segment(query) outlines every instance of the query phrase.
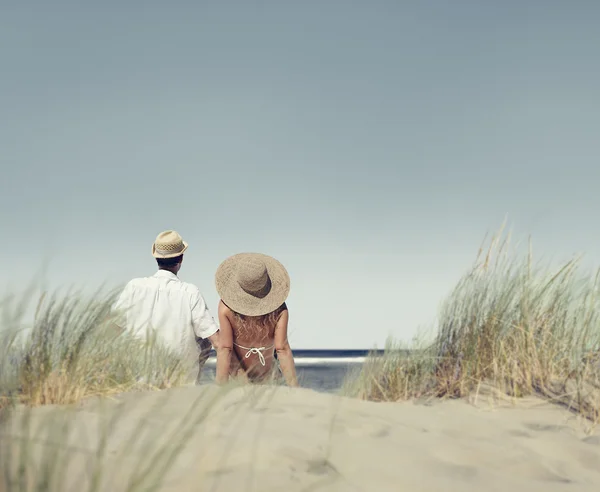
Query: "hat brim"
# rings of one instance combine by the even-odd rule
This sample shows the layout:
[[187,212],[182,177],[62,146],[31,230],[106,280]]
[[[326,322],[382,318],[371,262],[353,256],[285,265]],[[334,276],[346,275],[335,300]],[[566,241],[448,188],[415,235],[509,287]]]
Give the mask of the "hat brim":
[[154,243],[152,246],[152,255],[154,258],[161,259],[165,259],[172,258],[180,256],[186,251],[188,247],[188,243],[186,241],[182,241],[183,245],[183,249],[180,251],[164,255],[160,254],[156,252],[156,246]]
[[[249,316],[261,316],[273,312],[283,304],[287,298],[290,290],[290,280],[288,272],[280,262],[269,256],[257,253],[241,253],[229,257],[220,264],[215,275],[216,289],[222,301],[232,310],[242,315]],[[264,262],[271,281],[271,288],[267,295],[261,298],[253,296],[242,289],[236,281],[238,265],[247,258],[258,258]]]

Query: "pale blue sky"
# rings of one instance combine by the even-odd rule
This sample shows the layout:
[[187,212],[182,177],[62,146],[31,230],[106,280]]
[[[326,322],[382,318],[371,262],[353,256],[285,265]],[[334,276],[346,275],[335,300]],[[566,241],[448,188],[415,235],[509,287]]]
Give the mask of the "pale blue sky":
[[105,280],[115,284],[155,271],[149,248],[158,231],[174,228],[191,244],[180,276],[200,286],[214,313],[218,302],[212,278],[220,260],[239,251],[258,251],[273,255],[288,267],[293,284],[289,301],[292,345],[299,348],[365,348],[382,344],[389,334],[408,340],[419,326],[433,322],[440,302],[472,261],[484,235],[507,218],[520,239],[532,234],[536,251],[560,261],[585,251],[590,265],[600,264],[600,194],[600,1],[484,1],[158,2],[142,2],[101,2],[94,6],[59,2],[0,2],[0,234],[6,261],[1,274],[5,284],[20,285],[49,257],[52,261],[48,276],[51,284],[75,283],[95,286]]

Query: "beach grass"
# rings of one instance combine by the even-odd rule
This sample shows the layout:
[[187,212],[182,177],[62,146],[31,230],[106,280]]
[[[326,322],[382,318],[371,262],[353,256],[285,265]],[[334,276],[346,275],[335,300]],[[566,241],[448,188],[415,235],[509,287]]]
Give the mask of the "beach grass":
[[116,327],[111,309],[116,293],[109,291],[100,291],[87,296],[79,292],[42,294],[36,302],[34,322],[28,325],[24,319],[25,303],[6,300],[2,305],[2,325],[0,329],[0,397],[2,405],[18,403],[34,406],[49,404],[71,404],[88,397],[114,394],[139,389],[162,389],[186,383],[189,373],[180,357],[172,353],[151,337],[141,341]]
[[569,261],[553,269],[534,263],[530,245],[525,253],[511,246],[510,236],[501,229],[490,241],[487,248],[481,248],[474,264],[459,282],[441,306],[434,335],[407,346],[389,339],[384,356],[368,358],[361,372],[346,383],[344,390],[346,395],[377,401],[394,401],[418,398],[463,397],[475,394],[483,387],[494,389],[497,393],[517,398],[528,395],[538,395],[570,408],[596,423],[600,421],[600,296],[598,292],[599,274],[581,272],[579,258]]

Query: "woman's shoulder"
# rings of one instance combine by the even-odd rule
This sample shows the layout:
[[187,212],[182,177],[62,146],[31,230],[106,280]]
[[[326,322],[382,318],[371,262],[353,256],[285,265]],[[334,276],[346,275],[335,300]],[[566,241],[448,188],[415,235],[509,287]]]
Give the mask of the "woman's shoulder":
[[276,309],[274,313],[275,313],[277,319],[279,319],[284,312],[288,313],[288,308],[285,302],[280,306],[280,307]]
[[230,308],[222,301],[224,300],[220,300],[218,306],[218,310],[219,314],[223,314],[228,316],[232,314],[232,312]]

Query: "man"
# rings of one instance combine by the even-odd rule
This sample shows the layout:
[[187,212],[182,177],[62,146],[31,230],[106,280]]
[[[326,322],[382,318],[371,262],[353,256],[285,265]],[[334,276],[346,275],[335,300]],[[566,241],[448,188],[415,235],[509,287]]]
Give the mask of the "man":
[[143,338],[153,335],[158,341],[187,359],[195,352],[200,351],[198,359],[199,364],[198,381],[212,345],[216,350],[219,340],[219,329],[207,307],[204,299],[199,290],[195,285],[181,281],[178,275],[188,245],[176,231],[169,230],[160,233],[152,246],[152,254],[158,263],[158,270],[153,276],[134,279],[128,282],[114,306],[114,310],[121,314],[116,323],[121,329],[129,329],[136,336]]

